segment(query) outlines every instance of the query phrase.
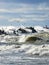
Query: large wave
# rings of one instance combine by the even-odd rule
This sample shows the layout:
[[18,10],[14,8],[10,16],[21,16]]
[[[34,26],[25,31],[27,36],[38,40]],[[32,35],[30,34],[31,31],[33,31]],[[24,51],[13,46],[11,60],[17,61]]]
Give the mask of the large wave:
[[49,41],[49,33],[33,33],[31,34],[23,34],[19,36],[15,35],[0,35],[0,42],[5,43],[14,43],[27,42],[34,42],[39,41],[37,42],[41,41],[41,43],[45,41],[46,42],[48,43]]

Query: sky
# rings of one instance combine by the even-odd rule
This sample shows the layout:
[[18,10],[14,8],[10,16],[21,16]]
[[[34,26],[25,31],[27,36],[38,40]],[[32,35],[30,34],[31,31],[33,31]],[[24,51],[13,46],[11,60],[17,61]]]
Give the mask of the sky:
[[45,26],[45,25],[49,26],[49,0],[0,0],[0,26],[12,26],[10,25],[15,26],[22,26],[20,25],[29,26],[37,26],[35,25]]

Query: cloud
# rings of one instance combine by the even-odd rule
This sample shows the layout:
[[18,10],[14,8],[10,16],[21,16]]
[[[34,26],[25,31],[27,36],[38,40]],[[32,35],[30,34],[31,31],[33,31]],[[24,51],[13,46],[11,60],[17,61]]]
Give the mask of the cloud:
[[[0,7],[0,12],[2,12],[2,13],[27,13],[27,12],[30,13],[30,12],[43,11],[44,12],[44,11],[49,11],[49,6],[48,7],[46,3],[43,3],[43,4],[38,4],[38,5],[37,4],[34,5],[34,4],[33,5],[29,5],[29,4],[15,4],[14,2],[13,4],[5,4],[5,3],[4,4],[2,3],[2,4],[0,4],[0,6],[2,6]],[[6,5],[8,5],[6,6]],[[1,7],[3,7],[1,8]]]
[[46,15],[44,16],[40,15],[42,16],[34,15],[29,15],[21,17],[17,18],[12,18],[7,20],[10,22],[24,22],[33,21],[37,21],[42,22],[46,20],[49,20],[48,16]]
[[0,12],[3,13],[24,13],[32,10],[32,8],[25,8],[21,7],[23,8],[17,8],[13,9],[15,8],[11,9],[0,9]]
[[46,3],[38,4],[25,4],[13,3],[0,3],[0,13],[34,13],[39,12],[39,14],[42,10],[42,12],[49,11],[49,7]]
[[47,19],[41,18],[33,18],[32,21],[36,21],[41,22],[45,21]]
[[28,15],[30,14],[26,15],[28,14],[24,15],[21,15],[22,18],[48,18],[48,14],[40,15],[42,14],[34,14]]
[[[44,4],[35,4],[35,5],[34,4],[30,4],[30,5],[29,4],[18,4],[16,5],[16,4],[13,4],[14,6],[12,7],[12,3],[11,6],[10,6],[7,4],[7,7],[2,7],[2,8],[0,8],[0,12],[1,14],[3,13],[3,14],[7,14],[7,15],[0,16],[0,19],[3,19],[3,18],[6,19],[7,21],[9,21],[9,22],[28,22],[28,21],[39,21],[39,22],[46,21],[46,20],[49,20],[49,6],[47,4],[44,3]],[[8,14],[9,12],[10,14]],[[15,13],[15,15],[13,15]],[[9,15],[9,16],[8,16]]]
[[10,22],[23,22],[27,20],[26,18],[13,18],[8,20]]
[[0,9],[0,12],[11,12],[9,10],[5,9]]
[[45,8],[40,7],[36,8],[31,8],[27,7],[29,8],[19,8],[13,9],[15,8],[11,9],[0,9],[0,12],[5,13],[23,13],[33,11],[31,12],[38,11],[49,11],[49,7]]

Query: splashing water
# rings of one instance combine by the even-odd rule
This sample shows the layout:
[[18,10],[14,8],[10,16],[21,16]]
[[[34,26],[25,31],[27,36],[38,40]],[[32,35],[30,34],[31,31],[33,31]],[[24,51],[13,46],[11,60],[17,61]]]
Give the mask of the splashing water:
[[31,35],[26,34],[18,36],[12,35],[0,35],[0,65],[38,65],[42,64],[43,65],[49,65],[49,33],[39,33],[41,34],[37,33],[39,34],[29,34]]

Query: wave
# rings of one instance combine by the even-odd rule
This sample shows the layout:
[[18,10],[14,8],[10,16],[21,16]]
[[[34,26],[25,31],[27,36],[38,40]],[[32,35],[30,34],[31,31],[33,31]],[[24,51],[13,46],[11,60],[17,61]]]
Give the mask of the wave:
[[[45,56],[49,56],[49,45],[45,44],[46,45],[38,45],[28,44],[16,45],[12,44],[14,45],[2,45],[1,44],[0,49],[1,54],[0,52],[1,55],[3,53],[3,54],[9,52],[7,53],[13,52],[23,54],[33,56],[41,56],[39,57]],[[4,51],[4,53],[2,52]]]
[[42,40],[38,37],[35,36],[38,34],[23,34],[19,36],[11,35],[2,35],[4,36],[0,35],[0,42],[7,43],[15,43],[20,42],[18,43],[23,42],[29,42],[38,40]]
[[18,35],[22,33],[24,34],[25,33],[38,33],[45,32],[49,32],[49,28],[45,27],[38,26],[30,27],[26,27],[22,26],[24,27],[20,27],[8,26],[1,26],[0,29],[0,36],[1,34],[10,35],[17,35],[18,33]]
[[22,44],[20,47],[20,48],[17,49],[19,53],[20,52],[28,55],[38,56],[42,57],[40,56],[49,56],[49,45],[44,44],[46,45],[36,45],[28,44],[30,45],[26,44]]
[[16,28],[18,27],[15,27],[11,26],[13,27],[10,26],[8,27],[1,27],[0,32],[0,42],[7,43],[14,43],[27,42],[34,42],[38,40],[40,41],[43,40],[43,41],[47,40],[48,43],[49,39],[48,41],[49,38],[49,29],[46,29],[40,26],[29,27],[25,27],[21,28],[23,27]]
[[22,34],[18,36],[14,35],[0,35],[0,42],[5,43],[19,43],[22,42],[20,43],[25,42],[36,42],[37,40],[40,41],[44,42],[44,41],[48,43],[49,41],[49,33],[34,33],[32,34]]
[[47,56],[48,55],[49,57],[49,45],[44,45],[36,46],[37,45],[33,46],[28,50],[24,53],[34,55],[43,56]]

